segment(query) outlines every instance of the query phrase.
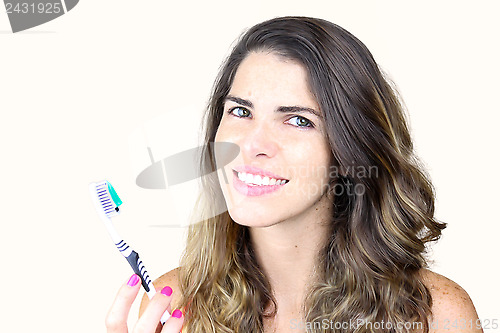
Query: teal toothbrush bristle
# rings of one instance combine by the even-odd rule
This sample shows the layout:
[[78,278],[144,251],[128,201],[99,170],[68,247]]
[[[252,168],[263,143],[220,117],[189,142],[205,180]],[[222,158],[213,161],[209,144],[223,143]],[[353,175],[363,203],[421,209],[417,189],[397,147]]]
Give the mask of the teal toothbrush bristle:
[[119,211],[118,205],[119,206],[123,203],[110,183],[106,181],[101,181],[103,182],[96,183],[95,186],[96,193],[101,206],[106,216],[111,217],[117,215]]
[[107,181],[108,189],[108,190],[111,196],[111,198],[115,204],[116,206],[120,206],[122,204],[122,200],[120,199],[112,185],[108,182]]

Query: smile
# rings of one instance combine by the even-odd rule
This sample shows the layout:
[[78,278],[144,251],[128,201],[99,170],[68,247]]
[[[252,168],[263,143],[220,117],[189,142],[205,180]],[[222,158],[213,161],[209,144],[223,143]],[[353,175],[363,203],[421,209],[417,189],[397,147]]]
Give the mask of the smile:
[[258,196],[274,192],[280,189],[289,182],[289,180],[272,178],[268,176],[259,175],[243,172],[238,172],[233,170],[233,187],[239,192],[247,196]]
[[244,172],[241,172],[233,171],[238,178],[238,179],[247,184],[251,186],[265,186],[282,185],[286,184],[289,180],[272,178],[267,176],[258,175]]

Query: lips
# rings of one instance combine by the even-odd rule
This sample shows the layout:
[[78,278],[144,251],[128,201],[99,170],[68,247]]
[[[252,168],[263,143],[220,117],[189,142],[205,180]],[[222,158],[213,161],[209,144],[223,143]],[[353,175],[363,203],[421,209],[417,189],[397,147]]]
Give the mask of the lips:
[[244,195],[248,197],[253,197],[260,196],[274,192],[279,190],[286,186],[286,183],[281,185],[251,185],[247,184],[239,179],[236,175],[233,175],[233,186],[235,190]]
[[[255,167],[247,166],[239,166],[233,169],[233,186],[237,191],[246,196],[252,197],[259,196],[271,193],[279,190],[289,182],[287,179],[277,175],[269,171]],[[268,185],[262,184],[258,185],[254,184],[249,184],[242,180],[238,178],[238,173],[249,174],[258,176],[262,177],[262,181],[266,183],[270,181],[269,178],[274,179]]]
[[278,179],[266,176],[256,175],[255,175],[248,173],[242,172],[238,172],[233,170],[233,174],[240,180],[245,183],[253,186],[272,185],[282,185],[286,184],[289,180],[282,179]]
[[288,180],[287,178],[283,177],[269,171],[253,166],[245,165],[241,165],[243,166],[237,166],[232,169],[237,172],[242,172],[249,173],[255,175],[266,176],[270,178],[273,178],[281,180]]

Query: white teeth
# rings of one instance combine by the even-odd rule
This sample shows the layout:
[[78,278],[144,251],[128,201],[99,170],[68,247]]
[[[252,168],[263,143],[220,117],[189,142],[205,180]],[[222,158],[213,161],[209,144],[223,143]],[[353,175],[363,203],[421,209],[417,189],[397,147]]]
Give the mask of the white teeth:
[[247,183],[253,183],[253,175],[251,174],[246,174],[245,181]]
[[245,173],[237,173],[239,179],[244,182],[246,178],[245,179],[246,175]]
[[254,175],[249,173],[242,172],[238,172],[237,174],[239,179],[244,182],[250,185],[262,186],[263,185],[281,185],[286,183],[286,180],[278,180],[274,178],[270,178],[267,176]]

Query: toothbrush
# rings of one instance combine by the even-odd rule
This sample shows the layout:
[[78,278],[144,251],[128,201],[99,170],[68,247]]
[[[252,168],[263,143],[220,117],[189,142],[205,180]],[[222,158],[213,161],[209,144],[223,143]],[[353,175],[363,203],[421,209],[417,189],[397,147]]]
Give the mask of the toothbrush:
[[[115,229],[111,221],[111,217],[119,215],[119,207],[122,203],[122,202],[113,187],[108,181],[104,180],[104,181],[89,184],[89,191],[97,212],[104,223],[107,230],[112,240],[119,251],[125,257],[135,273],[141,278],[142,284],[150,300],[156,293],[156,292],[148,273],[137,252],[132,249],[119,235]],[[166,310],[161,319],[163,325],[170,316],[169,312]]]

